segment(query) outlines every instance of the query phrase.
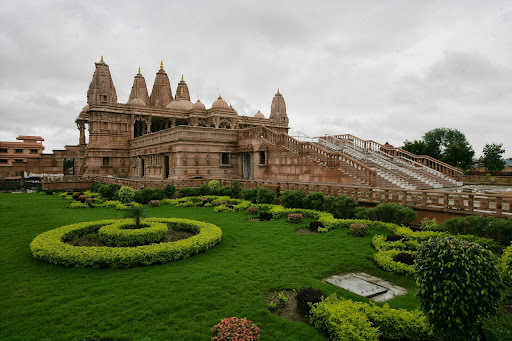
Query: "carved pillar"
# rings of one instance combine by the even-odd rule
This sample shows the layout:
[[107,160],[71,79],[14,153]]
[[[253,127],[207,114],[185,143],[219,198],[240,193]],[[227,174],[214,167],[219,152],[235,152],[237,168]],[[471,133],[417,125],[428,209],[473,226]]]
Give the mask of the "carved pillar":
[[148,134],[151,133],[151,122],[152,118],[153,117],[149,116],[145,118],[145,120],[147,128],[147,132]]
[[83,121],[79,121],[77,124],[80,131],[80,135],[79,142],[80,145],[84,145],[86,144],[85,133],[85,122]]

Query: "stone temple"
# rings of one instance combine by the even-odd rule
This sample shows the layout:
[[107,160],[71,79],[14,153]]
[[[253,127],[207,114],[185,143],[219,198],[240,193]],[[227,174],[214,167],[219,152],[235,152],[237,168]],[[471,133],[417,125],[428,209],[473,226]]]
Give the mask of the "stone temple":
[[462,175],[462,171],[429,157],[415,155],[390,145],[360,139],[352,135],[325,136],[314,142],[302,142],[288,135],[289,121],[285,100],[279,89],[272,99],[268,119],[260,111],[253,116],[242,116],[220,96],[209,108],[199,100],[191,102],[189,87],[182,76],[173,94],[170,81],[162,63],[156,75],[150,95],[144,77],[140,71],[135,75],[130,95],[125,103],[119,103],[109,67],[102,58],[95,65],[95,70],[87,94],[87,103],[75,120],[80,133],[79,144],[51,154],[41,154],[39,158],[30,159],[0,168],[0,175],[19,175],[20,171],[39,173],[62,173],[62,160],[73,161],[72,173],[76,175],[176,181],[190,179],[236,179],[348,184],[376,187],[422,189],[456,185]]

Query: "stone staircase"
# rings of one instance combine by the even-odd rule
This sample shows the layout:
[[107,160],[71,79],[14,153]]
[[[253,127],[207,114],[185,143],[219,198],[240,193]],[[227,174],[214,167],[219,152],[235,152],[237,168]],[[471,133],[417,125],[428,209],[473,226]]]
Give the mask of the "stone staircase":
[[[340,135],[336,136],[327,136],[319,138],[317,144],[322,147],[328,150],[334,151],[348,155],[364,164],[366,166],[376,171],[377,177],[376,182],[378,187],[387,188],[400,188],[412,190],[419,189],[432,189],[462,185],[462,183],[456,179],[423,164],[416,160],[423,158],[397,148],[384,146],[373,141],[362,140],[350,135]],[[429,163],[443,170],[448,167],[449,169],[449,174],[453,173],[462,176],[462,172],[456,168],[443,164],[436,160],[427,157]]]

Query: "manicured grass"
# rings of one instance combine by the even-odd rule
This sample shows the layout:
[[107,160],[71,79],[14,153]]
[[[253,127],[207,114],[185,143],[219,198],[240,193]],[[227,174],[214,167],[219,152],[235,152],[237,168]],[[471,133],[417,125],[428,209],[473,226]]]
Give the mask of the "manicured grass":
[[336,230],[323,234],[306,235],[293,233],[301,224],[288,224],[285,218],[275,221],[249,221],[251,217],[244,212],[232,213],[213,213],[211,208],[191,208],[167,206],[148,208],[148,215],[154,217],[178,217],[205,221],[219,226],[223,232],[222,241],[211,250],[187,259],[167,264],[121,269],[69,268],[48,264],[33,258],[30,253],[29,244],[35,236],[45,231],[71,223],[122,217],[123,213],[112,208],[70,209],[68,201],[55,195],[31,194],[0,194],[0,212],[2,219],[0,230],[0,340],[209,340],[210,328],[227,316],[247,317],[261,327],[261,340],[326,340],[325,336],[312,327],[280,318],[269,312],[265,305],[265,296],[270,290],[297,289],[308,286],[351,299],[365,301],[357,296],[321,281],[330,275],[351,272],[366,272],[407,288],[409,293],[388,302],[394,308],[415,309],[420,302],[415,298],[416,287],[413,277],[400,276],[380,270],[373,263],[374,251],[370,244],[373,235],[384,231],[370,231],[370,236],[362,238],[349,236],[348,230]]

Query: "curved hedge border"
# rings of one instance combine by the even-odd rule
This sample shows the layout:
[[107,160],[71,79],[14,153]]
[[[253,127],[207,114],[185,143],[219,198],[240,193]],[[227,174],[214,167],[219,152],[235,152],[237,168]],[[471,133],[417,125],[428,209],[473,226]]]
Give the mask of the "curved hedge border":
[[153,222],[149,224],[141,224],[143,228],[136,229],[134,226],[133,220],[127,219],[101,227],[98,232],[100,239],[104,244],[112,246],[130,246],[143,245],[160,242],[167,233],[169,229],[166,224],[162,223]]
[[399,274],[406,274],[413,275],[415,272],[414,266],[395,261],[394,258],[400,253],[404,252],[414,254],[408,251],[391,249],[392,250],[378,252],[374,256],[375,261],[382,269]]
[[142,220],[143,223],[163,223],[174,229],[190,231],[197,234],[189,238],[173,242],[145,245],[134,247],[109,247],[105,246],[97,247],[73,246],[64,242],[73,237],[96,232],[103,226],[115,223],[118,220],[106,220],[80,223],[64,226],[38,235],[30,244],[31,251],[34,257],[50,263],[68,266],[75,266],[110,267],[115,268],[154,264],[160,264],[182,259],[207,250],[219,242],[222,236],[222,230],[215,225],[203,222],[186,219],[172,218],[152,218]]

